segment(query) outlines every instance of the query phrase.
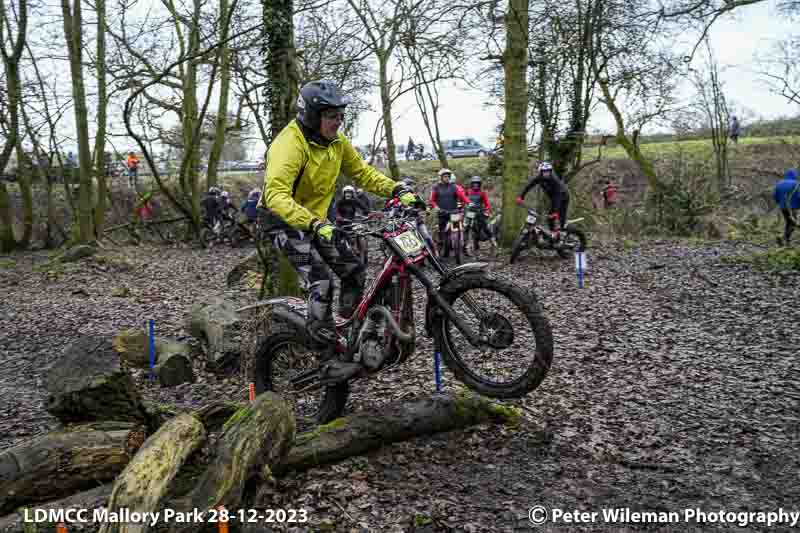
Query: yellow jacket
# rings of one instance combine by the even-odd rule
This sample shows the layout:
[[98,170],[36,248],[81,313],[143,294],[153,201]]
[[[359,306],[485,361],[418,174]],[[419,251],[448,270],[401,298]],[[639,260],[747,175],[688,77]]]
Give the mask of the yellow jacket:
[[312,219],[325,220],[335,189],[337,178],[341,171],[351,177],[359,187],[383,197],[389,197],[398,183],[385,176],[376,169],[367,165],[345,136],[340,132],[327,148],[316,143],[307,141],[297,123],[294,119],[276,137],[269,148],[265,173],[264,190],[258,206],[267,208],[290,226],[300,230],[308,230]]

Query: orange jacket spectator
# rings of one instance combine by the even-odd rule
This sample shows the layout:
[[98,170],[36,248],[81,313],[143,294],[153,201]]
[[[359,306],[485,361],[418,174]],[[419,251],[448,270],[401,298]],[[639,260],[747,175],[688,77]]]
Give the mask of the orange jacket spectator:
[[138,168],[139,160],[135,153],[131,152],[130,152],[127,159],[126,164],[127,168],[132,170]]

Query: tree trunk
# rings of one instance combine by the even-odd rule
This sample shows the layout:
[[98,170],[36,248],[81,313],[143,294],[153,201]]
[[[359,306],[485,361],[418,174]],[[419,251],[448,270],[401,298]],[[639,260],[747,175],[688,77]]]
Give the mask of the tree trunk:
[[502,237],[504,246],[510,246],[523,220],[525,213],[523,209],[518,209],[515,201],[528,177],[527,135],[528,93],[527,81],[528,53],[528,33],[529,17],[527,0],[510,0],[506,20],[506,47],[503,57],[505,76],[505,133],[503,163],[503,190]]
[[[24,232],[20,243],[15,240],[13,228],[13,218],[10,198],[5,183],[0,180],[0,251],[8,252],[18,247],[26,247],[30,240],[33,223],[33,217],[30,184],[27,177],[19,137],[19,114],[21,107],[21,92],[19,63],[26,42],[28,13],[26,0],[20,0],[17,16],[17,34],[15,39],[10,36],[6,37],[4,30],[7,26],[6,21],[11,19],[3,0],[0,0],[0,14],[8,19],[0,21],[0,48],[6,80],[7,106],[9,122],[6,127],[8,136],[0,156],[0,176],[4,173],[13,149],[17,154],[17,174],[23,199],[24,212],[23,216]],[[6,49],[6,41],[12,44],[11,54]]]
[[499,406],[477,395],[435,396],[411,402],[399,402],[377,409],[359,413],[355,416],[338,419],[313,431],[299,434],[286,460],[273,470],[277,476],[292,471],[301,471],[321,465],[339,461],[351,456],[360,455],[390,443],[406,440],[423,435],[460,429],[473,425],[490,422],[503,423],[515,423],[519,415],[512,409]]
[[[273,467],[283,461],[292,446],[295,433],[295,420],[290,406],[279,396],[271,391],[258,396],[253,403],[239,410],[226,422],[215,449],[213,459],[189,494],[173,503],[179,509],[210,509],[222,504],[231,511],[241,506],[247,481],[252,478],[270,478]],[[197,531],[197,524],[179,524],[175,523],[170,533]]]
[[62,0],[61,5],[66,42],[69,55],[77,139],[78,143],[80,182],[78,212],[78,227],[77,238],[78,242],[88,242],[93,240],[92,187],[92,162],[89,144],[88,123],[88,112],[85,94],[85,87],[82,69],[82,13],[81,2],[76,0],[72,9],[69,0]]
[[[217,58],[220,63],[220,93],[216,121],[214,142],[209,155],[208,164],[206,190],[217,185],[217,169],[225,142],[226,136],[229,92],[231,76],[230,61],[230,51],[228,45],[223,45]],[[229,6],[228,0],[220,0],[220,38],[223,42],[227,39],[229,26],[227,22]]]
[[13,230],[13,217],[10,202],[10,198],[5,181],[0,180],[0,252],[4,253],[8,253],[14,250],[16,243]]
[[103,422],[81,426],[74,426],[58,432],[53,432],[0,453],[0,516],[24,504],[32,504],[70,495],[114,478],[120,473],[141,444],[145,431],[143,427],[129,422]]
[[[270,137],[267,145],[290,123],[296,112],[299,76],[296,61],[293,18],[294,8],[293,0],[262,0],[262,13],[266,38],[264,44],[265,69],[268,73],[269,83],[264,90],[270,111]],[[278,282],[272,284],[278,295],[300,295],[300,289],[297,274],[286,258],[268,243],[260,243],[259,247],[265,280],[276,271]],[[277,264],[277,269],[272,269],[272,264]],[[271,290],[268,296],[276,295]],[[261,297],[267,296],[262,292]]]
[[[157,512],[163,499],[170,487],[172,481],[187,458],[206,441],[206,432],[201,422],[191,414],[182,414],[166,423],[154,434],[148,438],[114,483],[108,506],[109,512],[117,512],[125,507],[132,512]],[[144,533],[150,529],[150,525],[146,523],[107,522],[100,529],[100,533]]]
[[635,162],[646,177],[651,190],[656,190],[658,181],[655,169],[651,162],[645,157],[638,145],[633,143],[625,134],[625,126],[624,119],[613,97],[607,80],[598,74],[598,83],[601,89],[603,96],[602,100],[613,117],[617,127],[617,131],[615,137],[616,141],[622,146],[629,158]]
[[[183,169],[188,183],[188,196],[190,200],[192,219],[196,228],[200,229],[200,204],[201,194],[199,188],[199,149],[203,138],[194,139],[195,134],[200,135],[198,127],[199,114],[197,98],[197,81],[198,59],[191,59],[187,62],[183,86],[183,93],[184,97],[183,106],[184,111],[183,122],[184,145],[187,152],[184,156],[185,165]],[[189,33],[189,54],[195,54],[200,48],[201,0],[193,0],[194,10]]]
[[106,12],[105,0],[96,0],[95,7],[97,19],[97,55],[96,60],[97,84],[97,129],[94,150],[94,164],[97,183],[97,192],[96,205],[94,213],[94,230],[97,240],[102,235],[107,204],[108,188],[106,179],[105,158],[105,142],[108,98],[107,94],[105,38]]
[[380,91],[382,110],[382,115],[386,140],[388,161],[388,165],[391,175],[394,180],[399,180],[400,174],[396,156],[396,150],[391,112],[392,103],[388,78],[387,65],[389,58],[388,53],[378,54],[379,66],[379,73]]

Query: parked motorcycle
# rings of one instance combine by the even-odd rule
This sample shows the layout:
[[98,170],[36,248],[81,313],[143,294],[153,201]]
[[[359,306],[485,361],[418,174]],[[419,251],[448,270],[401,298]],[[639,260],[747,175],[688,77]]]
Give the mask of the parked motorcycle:
[[413,280],[419,282],[427,293],[423,322],[427,336],[432,336],[445,364],[459,381],[480,394],[496,398],[521,398],[536,389],[548,373],[553,357],[553,339],[549,323],[534,293],[488,272],[485,263],[469,263],[448,270],[436,259],[418,227],[422,205],[404,208],[394,217],[372,215],[368,221],[354,225],[348,232],[379,240],[386,256],[383,268],[370,284],[352,316],[335,316],[337,340],[334,348],[315,345],[306,333],[307,305],[303,299],[287,297],[270,299],[239,310],[267,308],[273,325],[271,333],[260,341],[255,358],[255,392],[274,391],[291,400],[299,427],[327,422],[340,416],[344,409],[352,383],[403,364],[416,350]]

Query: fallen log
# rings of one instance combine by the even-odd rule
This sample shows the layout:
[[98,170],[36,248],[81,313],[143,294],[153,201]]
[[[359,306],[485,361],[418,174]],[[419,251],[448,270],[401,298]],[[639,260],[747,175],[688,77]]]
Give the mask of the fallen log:
[[[48,511],[73,510],[87,509],[91,510],[106,506],[113,486],[109,483],[58,500],[39,503],[33,506],[18,509],[16,513],[0,517],[0,533],[22,533],[27,531],[23,528],[26,524],[30,529],[31,523],[24,524],[26,509],[28,521],[32,517],[36,518],[35,514],[37,509],[43,514]],[[49,521],[43,521],[36,524],[37,531],[48,532],[56,531],[56,524]]]
[[[284,460],[292,444],[295,433],[295,421],[291,408],[281,397],[270,391],[258,396],[253,403],[242,408],[228,419],[218,440],[211,462],[197,481],[195,488],[184,497],[172,504],[184,512],[194,509],[210,509],[222,505],[229,509],[238,509],[241,505],[246,482],[253,477],[271,477],[271,467]],[[169,531],[174,533],[188,531],[201,531],[196,523],[174,523]]]
[[217,402],[212,404],[207,405],[199,410],[195,415],[203,422],[204,426],[209,433],[218,431],[229,418],[242,408],[246,407],[246,404],[242,402]]
[[352,456],[360,455],[389,443],[406,440],[423,435],[460,429],[473,425],[490,422],[495,423],[517,423],[520,414],[512,408],[502,406],[475,395],[436,396],[415,401],[392,404],[375,410],[360,412],[354,416],[337,419],[312,431],[299,434],[286,460],[272,470],[275,475],[282,475],[290,471],[302,471],[321,465],[339,461]]
[[[127,509],[131,512],[153,513],[159,511],[159,504],[167,492],[173,479],[188,457],[202,445],[206,438],[206,432],[199,420],[190,414],[183,414],[172,419],[166,423],[142,445],[138,452],[115,481],[112,490],[108,507],[109,513],[116,513],[123,509]],[[145,533],[152,526],[146,522],[137,522],[133,523],[108,521],[100,529],[100,533]]]
[[62,431],[50,433],[0,453],[0,516],[11,512],[20,505],[28,505],[67,496],[93,487],[113,479],[123,470],[144,440],[145,427],[129,422],[99,422],[85,425],[69,427]]
[[63,357],[57,361],[49,371],[47,381],[48,399],[46,409],[64,423],[75,423],[108,420],[147,422],[148,418],[140,397],[130,376],[121,366],[121,361],[109,338],[86,336],[78,339],[68,347]]

